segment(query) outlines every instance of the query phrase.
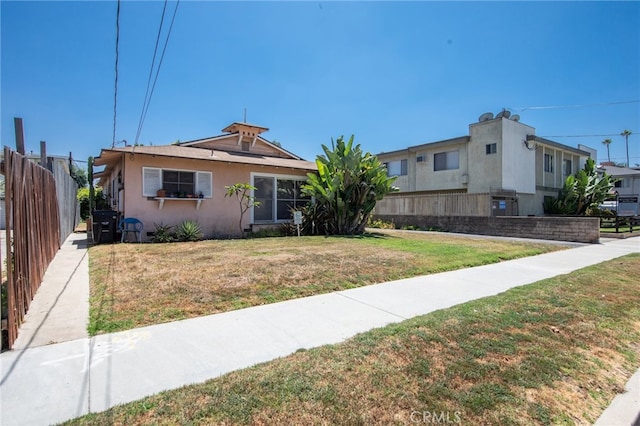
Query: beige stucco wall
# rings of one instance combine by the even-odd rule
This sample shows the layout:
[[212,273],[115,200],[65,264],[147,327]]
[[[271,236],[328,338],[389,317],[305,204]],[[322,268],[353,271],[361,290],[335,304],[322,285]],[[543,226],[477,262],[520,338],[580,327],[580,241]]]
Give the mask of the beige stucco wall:
[[[422,146],[402,151],[377,154],[380,162],[389,162],[407,159],[407,176],[398,176],[394,184],[401,192],[414,191],[447,190],[459,190],[466,191],[466,182],[468,170],[468,156],[466,142],[459,142],[436,144],[430,147]],[[434,171],[434,155],[439,152],[459,151],[459,169]],[[417,163],[417,156],[423,155],[424,161]]]
[[[240,232],[238,224],[239,220],[239,204],[236,198],[225,197],[225,186],[237,183],[250,183],[252,171],[268,174],[275,174],[285,176],[299,176],[306,177],[306,171],[287,168],[254,166],[235,163],[227,163],[136,154],[124,154],[123,179],[125,183],[123,202],[119,209],[124,217],[136,217],[144,223],[145,234],[155,229],[154,223],[168,225],[177,225],[185,220],[195,220],[200,224],[206,237],[238,235]],[[150,167],[191,171],[212,171],[212,197],[203,199],[198,210],[197,199],[169,199],[165,201],[162,209],[159,208],[159,201],[142,195],[143,167]],[[248,211],[243,218],[243,227],[248,227],[251,217]]]
[[[502,127],[498,119],[490,121],[471,124],[469,127],[470,138],[469,147],[469,193],[488,193],[492,189],[502,188],[502,173],[501,160],[504,150],[502,138]],[[486,144],[496,143],[497,153],[486,155]]]
[[[469,193],[475,193],[488,192],[492,189],[504,189],[515,190],[519,193],[535,193],[535,183],[534,177],[535,171],[535,152],[527,149],[524,144],[527,134],[534,134],[534,128],[512,120],[503,118],[484,122],[474,123],[469,126],[470,137],[469,150]],[[486,154],[486,145],[496,143],[497,150],[496,154]]]

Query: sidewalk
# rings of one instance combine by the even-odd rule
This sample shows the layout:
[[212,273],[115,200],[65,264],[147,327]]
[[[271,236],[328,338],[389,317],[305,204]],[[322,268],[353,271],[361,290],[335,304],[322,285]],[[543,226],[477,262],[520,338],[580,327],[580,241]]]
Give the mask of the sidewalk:
[[[23,348],[0,355],[0,425],[35,425],[57,423],[91,412],[102,411],[114,405],[132,401],[161,391],[207,380],[235,370],[288,355],[299,349],[340,342],[358,333],[482,297],[498,294],[511,288],[569,272],[634,252],[640,252],[640,238],[622,240],[606,240],[603,244],[589,245],[512,261],[391,282],[192,319],[88,338],[83,337],[67,342],[35,347],[39,343],[61,339],[44,337],[45,325],[35,327]],[[71,236],[59,257],[73,254],[77,266],[59,272],[67,275],[61,290],[56,293],[54,307],[61,307],[66,294],[87,295],[79,304],[88,300],[88,280],[86,250]],[[610,418],[623,423],[598,423],[603,424],[631,424],[640,408],[632,405],[625,418]],[[47,322],[56,317],[53,310],[41,309]],[[623,411],[614,408],[616,416]],[[629,404],[624,402],[620,406],[629,408]]]

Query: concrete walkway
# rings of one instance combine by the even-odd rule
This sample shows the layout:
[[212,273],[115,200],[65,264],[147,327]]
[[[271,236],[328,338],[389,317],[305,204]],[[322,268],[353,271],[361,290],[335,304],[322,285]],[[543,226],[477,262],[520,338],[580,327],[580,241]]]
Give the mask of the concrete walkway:
[[[45,320],[34,319],[31,337],[23,336],[23,347],[0,355],[0,425],[42,425],[60,422],[91,412],[98,412],[120,403],[129,402],[161,391],[207,380],[229,372],[290,354],[301,348],[310,348],[342,341],[358,333],[482,297],[498,294],[510,288],[531,283],[635,252],[640,252],[640,239],[614,240],[502,263],[402,280],[198,318],[36,347],[49,341],[61,341],[60,337],[46,337],[47,321],[60,317],[53,312],[61,307],[67,294],[86,299],[77,302],[86,304],[88,283],[86,251],[76,237],[70,237],[60,255],[75,253],[76,266],[58,272],[67,276],[61,289],[54,291],[54,309],[40,308]],[[637,405],[627,410],[627,417],[611,417],[615,422],[598,424],[632,424],[640,409]],[[625,415],[620,408],[613,415]]]

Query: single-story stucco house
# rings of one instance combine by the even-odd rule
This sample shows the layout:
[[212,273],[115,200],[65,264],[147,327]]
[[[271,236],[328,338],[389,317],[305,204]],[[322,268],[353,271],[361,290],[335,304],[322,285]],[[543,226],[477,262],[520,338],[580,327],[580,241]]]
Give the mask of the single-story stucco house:
[[305,160],[260,136],[267,128],[245,123],[233,123],[223,129],[223,135],[169,145],[153,146],[134,146],[103,149],[94,162],[95,167],[104,166],[103,170],[94,175],[104,192],[111,207],[120,218],[135,217],[144,223],[143,240],[149,240],[148,232],[153,232],[156,224],[177,225],[185,220],[198,221],[206,237],[239,236],[240,207],[236,197],[225,197],[226,187],[238,183],[248,183],[257,188],[252,193],[261,204],[250,209],[243,218],[243,228],[270,226],[291,220],[291,208],[305,204],[309,200],[301,194],[300,187],[306,180],[308,173],[317,172],[316,163]]

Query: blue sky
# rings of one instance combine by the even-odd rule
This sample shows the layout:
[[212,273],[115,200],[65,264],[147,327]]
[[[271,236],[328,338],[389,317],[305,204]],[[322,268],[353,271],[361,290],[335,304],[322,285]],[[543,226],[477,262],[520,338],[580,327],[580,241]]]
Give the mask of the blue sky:
[[[602,140],[611,134],[611,160],[625,162],[624,128],[635,132],[629,139],[630,164],[640,163],[640,2],[235,2],[181,1],[139,143],[159,145],[217,135],[231,122],[243,120],[243,109],[247,108],[247,121],[271,129],[262,136],[280,142],[283,147],[311,161],[332,138],[352,134],[365,150],[375,153],[468,134],[468,125],[485,112],[506,108],[521,116],[521,121],[536,128],[536,134],[574,147],[580,143],[598,149],[598,160],[607,160]],[[84,160],[111,146],[113,129],[116,2],[1,2],[1,144],[15,147],[13,117],[23,117],[27,150],[37,151],[40,140],[46,140],[49,154],[66,155],[72,150],[75,159]],[[163,4],[157,1],[121,2],[116,140],[135,141]],[[161,46],[176,3],[168,2]],[[581,105],[569,108],[530,108]]]

